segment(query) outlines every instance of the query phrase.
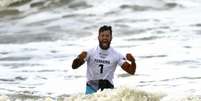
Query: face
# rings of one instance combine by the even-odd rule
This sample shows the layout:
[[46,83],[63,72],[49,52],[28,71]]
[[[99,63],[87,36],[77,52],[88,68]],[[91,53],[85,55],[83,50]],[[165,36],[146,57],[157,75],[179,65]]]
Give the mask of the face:
[[99,32],[98,41],[99,39],[99,44],[100,48],[105,49],[103,50],[107,50],[110,46],[110,42],[111,44],[112,37],[109,30],[105,31],[104,31],[100,33]]

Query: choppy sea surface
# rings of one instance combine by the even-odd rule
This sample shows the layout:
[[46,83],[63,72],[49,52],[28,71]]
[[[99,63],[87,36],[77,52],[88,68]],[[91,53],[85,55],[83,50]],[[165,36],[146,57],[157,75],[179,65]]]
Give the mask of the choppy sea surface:
[[[201,0],[0,0],[0,101],[92,101],[109,101],[113,100],[118,101],[201,101],[201,66],[201,44]],[[136,74],[132,76],[124,72],[118,65],[114,80],[115,90],[107,90],[91,95],[84,95],[86,78],[86,64],[76,70],[72,70],[71,65],[73,59],[82,51],[94,47],[98,44],[97,38],[98,28],[103,25],[111,25],[113,28],[113,38],[111,46],[123,54],[132,53],[136,59],[137,67]]]

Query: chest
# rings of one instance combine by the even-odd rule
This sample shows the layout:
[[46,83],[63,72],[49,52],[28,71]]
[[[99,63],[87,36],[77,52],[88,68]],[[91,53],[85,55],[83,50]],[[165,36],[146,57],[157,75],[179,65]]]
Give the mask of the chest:
[[97,52],[97,53],[90,56],[90,61],[95,64],[99,64],[97,65],[101,64],[110,66],[115,65],[117,64],[117,60],[118,60],[116,56],[114,56],[116,55],[109,52],[101,53],[102,52]]

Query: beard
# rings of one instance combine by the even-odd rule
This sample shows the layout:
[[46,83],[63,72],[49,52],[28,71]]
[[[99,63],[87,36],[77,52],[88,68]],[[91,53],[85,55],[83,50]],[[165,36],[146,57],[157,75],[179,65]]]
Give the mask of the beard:
[[99,41],[99,45],[101,49],[106,50],[109,48],[110,48],[110,44],[111,42],[104,43]]

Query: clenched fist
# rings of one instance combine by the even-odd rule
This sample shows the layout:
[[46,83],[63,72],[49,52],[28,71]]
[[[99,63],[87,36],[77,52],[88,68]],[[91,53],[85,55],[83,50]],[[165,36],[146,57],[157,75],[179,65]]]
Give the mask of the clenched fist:
[[130,62],[135,62],[135,58],[133,57],[131,53],[127,53],[126,56],[127,60],[132,61]]

